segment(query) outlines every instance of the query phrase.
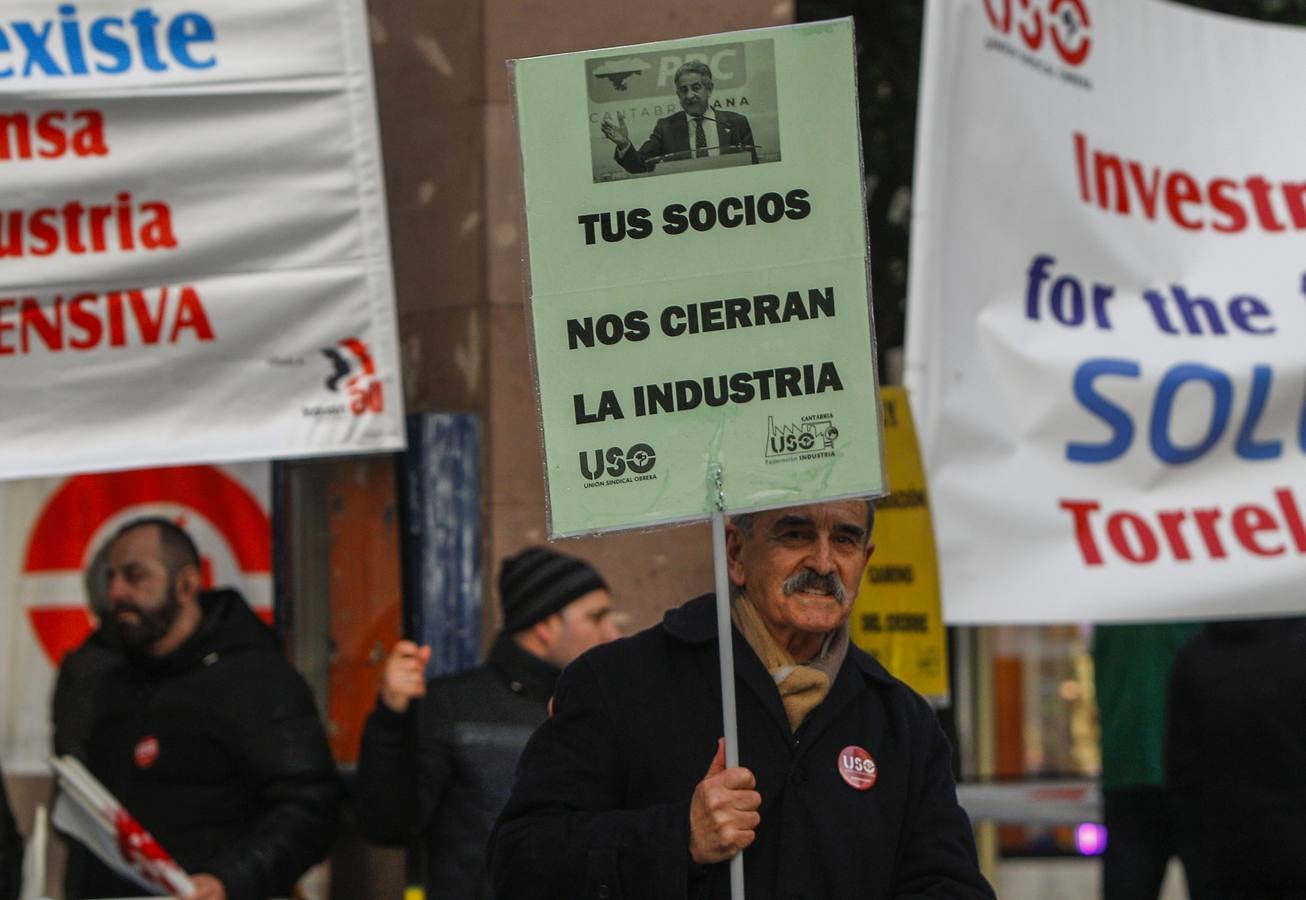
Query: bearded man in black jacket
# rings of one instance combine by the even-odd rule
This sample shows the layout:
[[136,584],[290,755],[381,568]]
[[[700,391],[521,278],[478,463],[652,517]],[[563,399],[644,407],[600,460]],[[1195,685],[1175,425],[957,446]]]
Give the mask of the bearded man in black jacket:
[[[187,900],[250,900],[289,895],[300,875],[327,854],[335,830],[340,792],[334,764],[307,684],[283,657],[273,632],[253,614],[241,596],[232,590],[201,591],[200,555],[187,533],[165,518],[145,518],[126,523],[109,542],[106,554],[106,615],[99,630],[69,659],[94,662],[62,667],[54,697],[55,753],[73,752],[191,875],[197,891]],[[70,840],[65,896],[73,898],[137,895],[141,889],[117,876],[84,847]]]

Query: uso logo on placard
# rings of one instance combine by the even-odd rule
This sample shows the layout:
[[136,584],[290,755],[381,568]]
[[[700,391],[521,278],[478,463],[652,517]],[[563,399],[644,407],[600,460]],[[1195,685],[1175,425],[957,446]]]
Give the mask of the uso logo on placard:
[[579,472],[587,482],[585,487],[629,483],[656,479],[657,475],[651,472],[657,461],[655,449],[649,444],[641,442],[626,448],[615,446],[606,449],[599,448],[579,453]]

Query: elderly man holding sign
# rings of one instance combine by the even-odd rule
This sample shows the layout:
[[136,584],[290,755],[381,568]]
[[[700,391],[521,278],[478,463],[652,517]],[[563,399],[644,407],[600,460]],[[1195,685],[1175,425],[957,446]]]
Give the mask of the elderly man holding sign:
[[890,898],[910,895],[989,899],[994,894],[979,871],[969,820],[956,801],[950,748],[929,705],[849,641],[846,624],[870,551],[873,507],[865,500],[810,504],[734,517],[726,529],[741,766],[726,767],[721,741],[722,707],[714,597],[704,595],[668,612],[659,626],[585,654],[564,672],[555,695],[554,715],[532,738],[521,761],[517,784],[491,840],[491,872],[499,895],[517,898],[730,897],[726,862],[744,849],[748,898]]
[[[536,731],[521,757],[514,791],[491,837],[490,868],[497,896],[517,898],[787,898],[993,897],[979,870],[969,822],[957,802],[949,747],[928,704],[849,642],[847,622],[871,548],[871,498],[886,492],[869,291],[851,19],[520,60],[513,67],[525,186],[533,334],[552,537],[711,518],[716,590],[668,612],[659,626],[581,655],[556,684],[553,716]],[[815,289],[830,314],[753,327],[653,328],[697,298],[781,297],[797,311]],[[747,130],[778,149],[767,166],[737,165],[704,179],[690,169],[711,164],[712,136],[671,140],[671,128],[692,135],[687,117],[714,110],[721,154],[743,131],[708,94],[730,77],[728,103],[749,109]],[[708,149],[708,158],[613,188],[612,143],[619,159]],[[682,108],[653,127],[666,136],[634,151],[620,114],[661,115],[653,101],[672,72]],[[766,194],[803,200],[799,216],[720,218],[714,211],[741,207]],[[599,320],[632,325],[591,345],[575,336]],[[556,127],[584,108],[592,125],[583,136]],[[558,164],[588,149],[591,167]],[[690,62],[729,59],[710,74]]]

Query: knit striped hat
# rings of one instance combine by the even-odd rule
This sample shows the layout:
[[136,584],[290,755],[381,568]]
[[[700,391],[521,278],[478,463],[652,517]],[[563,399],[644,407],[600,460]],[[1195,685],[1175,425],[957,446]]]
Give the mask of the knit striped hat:
[[594,590],[608,589],[608,585],[594,568],[583,560],[542,547],[529,547],[516,555],[505,559],[501,565],[499,575],[499,589],[504,617],[503,632],[509,634],[523,630],[557,612],[578,598]]

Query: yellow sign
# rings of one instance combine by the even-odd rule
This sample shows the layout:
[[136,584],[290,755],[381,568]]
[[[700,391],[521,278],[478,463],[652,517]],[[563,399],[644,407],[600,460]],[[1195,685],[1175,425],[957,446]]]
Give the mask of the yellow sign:
[[849,621],[852,641],[875,656],[891,673],[940,706],[949,703],[946,637],[942,622],[936,551],[923,468],[906,392],[900,387],[881,387],[888,494],[877,502],[874,552],[863,575],[861,589]]

